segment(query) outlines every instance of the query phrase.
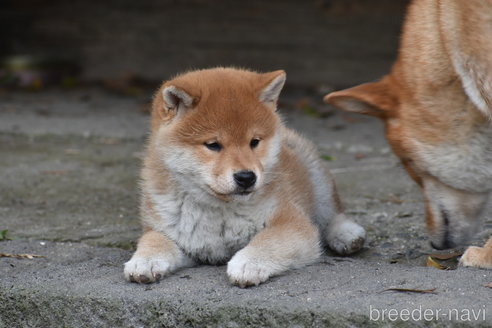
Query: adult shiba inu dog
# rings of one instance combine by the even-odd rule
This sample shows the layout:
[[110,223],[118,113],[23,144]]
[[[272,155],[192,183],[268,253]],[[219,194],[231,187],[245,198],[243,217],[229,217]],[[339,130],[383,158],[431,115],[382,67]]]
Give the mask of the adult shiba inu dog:
[[227,274],[231,282],[242,287],[258,284],[289,269],[303,266],[317,260],[322,250],[322,246],[327,245],[340,254],[349,254],[363,247],[365,232],[363,228],[346,218],[342,212],[334,184],[312,144],[284,126],[276,110],[277,99],[287,77],[283,71],[261,74],[249,71],[229,68],[216,68],[187,73],[164,83],[154,98],[150,137],[142,171],[141,198],[141,216],[144,232],[130,261],[125,264],[124,273],[127,280],[142,283],[154,282],[177,269],[201,263],[218,264],[227,263]]
[[[399,56],[389,75],[378,81],[331,93],[325,97],[325,101],[346,110],[375,116],[384,119],[387,139],[409,174],[421,187],[425,198],[427,225],[433,247],[440,249],[449,248],[466,243],[479,228],[481,216],[492,189],[492,0],[414,0],[409,7],[402,35]],[[492,238],[484,248],[470,247],[460,261],[465,265],[492,267]]]

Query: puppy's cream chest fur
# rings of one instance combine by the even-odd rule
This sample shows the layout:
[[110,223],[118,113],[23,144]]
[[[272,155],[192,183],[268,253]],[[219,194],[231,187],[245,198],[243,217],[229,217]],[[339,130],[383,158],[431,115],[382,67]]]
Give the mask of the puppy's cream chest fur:
[[227,203],[220,200],[213,200],[207,203],[201,202],[188,193],[183,192],[169,195],[157,194],[152,195],[153,206],[160,217],[158,221],[151,222],[152,228],[162,232],[175,242],[186,254],[196,261],[214,264],[226,262],[239,250],[247,245],[254,235],[264,228],[267,220],[271,218],[276,205],[274,199],[263,199],[255,201]]

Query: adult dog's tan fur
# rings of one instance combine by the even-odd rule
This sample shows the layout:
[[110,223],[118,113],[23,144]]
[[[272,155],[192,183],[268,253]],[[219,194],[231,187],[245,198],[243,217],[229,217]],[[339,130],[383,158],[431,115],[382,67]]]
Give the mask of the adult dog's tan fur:
[[[401,40],[399,56],[390,73],[378,82],[369,83],[329,94],[325,97],[325,101],[346,110],[375,116],[384,119],[387,139],[410,175],[421,187],[425,197],[427,225],[433,245],[437,248],[448,248],[463,244],[478,230],[483,210],[492,188],[492,0],[414,0],[409,7]],[[462,258],[462,264],[484,267],[492,267],[492,239],[482,248],[470,248]]]

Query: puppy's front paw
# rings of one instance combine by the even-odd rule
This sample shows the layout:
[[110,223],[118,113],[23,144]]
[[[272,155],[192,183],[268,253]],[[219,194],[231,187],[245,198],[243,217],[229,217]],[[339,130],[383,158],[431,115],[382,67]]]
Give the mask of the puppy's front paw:
[[349,220],[345,220],[333,228],[333,231],[330,231],[328,239],[328,244],[330,248],[336,252],[341,255],[348,255],[360,250],[363,246],[365,241],[366,234],[365,230],[361,226],[356,223]]
[[272,274],[273,270],[266,265],[266,264],[249,257],[240,251],[230,260],[227,266],[227,274],[231,283],[240,287],[243,288],[251,286],[257,286],[261,283],[266,281]]
[[480,247],[470,246],[465,252],[462,256],[460,260],[460,265],[465,266],[475,267],[482,268],[492,268],[492,261],[487,261],[487,249]]
[[171,266],[169,262],[165,259],[157,257],[147,257],[133,256],[130,261],[125,263],[124,272],[125,278],[129,281],[140,283],[151,283],[159,281],[163,277],[171,272]]

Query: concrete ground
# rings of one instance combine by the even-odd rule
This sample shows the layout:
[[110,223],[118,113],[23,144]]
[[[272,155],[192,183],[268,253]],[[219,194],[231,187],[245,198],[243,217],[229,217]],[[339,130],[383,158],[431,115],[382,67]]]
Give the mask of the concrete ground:
[[[334,174],[347,214],[366,228],[368,237],[365,249],[352,257],[337,257],[327,253],[317,264],[279,276],[258,287],[242,289],[229,285],[225,275],[225,267],[204,266],[183,270],[155,285],[140,285],[125,282],[122,275],[123,263],[129,259],[139,234],[137,187],[140,160],[147,131],[146,99],[117,96],[96,88],[86,88],[69,91],[51,90],[36,93],[4,93],[0,95],[0,230],[8,230],[9,241],[0,241],[0,253],[42,255],[34,259],[0,258],[0,327],[278,327],[455,326],[492,326],[491,289],[484,286],[492,280],[492,271],[467,268],[446,271],[424,266],[428,255],[434,252],[429,246],[424,226],[422,198],[417,187],[407,176],[384,140],[382,125],[375,119],[342,113],[320,103],[321,94],[288,91],[282,96],[281,111],[288,123],[316,143]],[[473,244],[482,244],[492,232],[491,209]],[[390,288],[434,290],[430,293],[398,292]]]

